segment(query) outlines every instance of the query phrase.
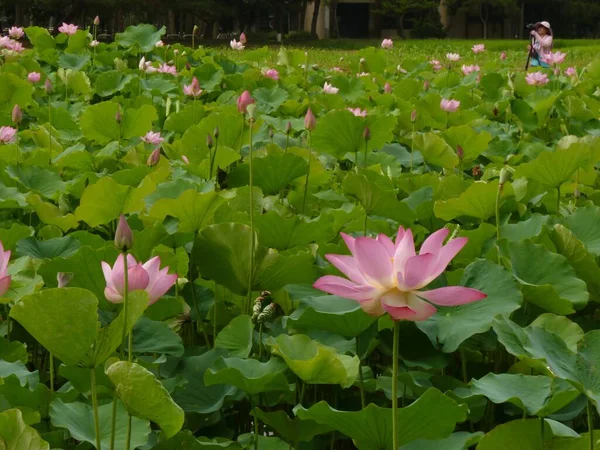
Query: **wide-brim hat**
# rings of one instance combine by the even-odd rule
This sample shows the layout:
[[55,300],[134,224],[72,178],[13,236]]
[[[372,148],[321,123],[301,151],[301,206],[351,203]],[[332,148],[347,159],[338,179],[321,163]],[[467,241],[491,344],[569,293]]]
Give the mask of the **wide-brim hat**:
[[542,26],[549,30],[550,34],[552,34],[552,29],[550,23],[547,21],[541,21],[536,24],[536,28],[540,26]]

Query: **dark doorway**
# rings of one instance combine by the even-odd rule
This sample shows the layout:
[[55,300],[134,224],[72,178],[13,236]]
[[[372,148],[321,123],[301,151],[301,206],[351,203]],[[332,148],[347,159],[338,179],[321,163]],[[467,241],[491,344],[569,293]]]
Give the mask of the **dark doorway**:
[[339,25],[340,37],[345,38],[369,38],[369,3],[340,3],[337,7],[337,17]]

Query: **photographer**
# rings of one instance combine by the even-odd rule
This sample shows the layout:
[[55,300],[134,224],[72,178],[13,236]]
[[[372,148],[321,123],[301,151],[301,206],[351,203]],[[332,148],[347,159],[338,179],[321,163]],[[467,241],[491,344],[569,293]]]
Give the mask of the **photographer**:
[[531,28],[530,34],[532,38],[532,43],[529,47],[531,57],[530,66],[537,67],[549,68],[549,65],[544,60],[547,55],[551,53],[553,45],[553,33],[550,24],[546,21],[536,23]]

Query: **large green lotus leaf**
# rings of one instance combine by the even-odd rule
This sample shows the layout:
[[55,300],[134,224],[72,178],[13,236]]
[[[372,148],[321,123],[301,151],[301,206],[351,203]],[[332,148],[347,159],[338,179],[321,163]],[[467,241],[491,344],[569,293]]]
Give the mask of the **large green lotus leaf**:
[[589,252],[596,256],[600,256],[600,207],[594,206],[585,206],[587,207],[577,208],[575,212],[565,218],[565,224],[570,230],[585,246]]
[[[265,195],[275,195],[288,186],[296,179],[301,176],[305,176],[308,164],[302,157],[289,153],[274,153],[262,158],[254,158],[253,165],[254,184],[262,190]],[[231,187],[243,186],[249,184],[249,167],[247,164],[239,165],[231,175]]]
[[368,126],[372,136],[368,142],[368,149],[378,149],[392,140],[396,120],[394,116],[388,115],[367,116],[367,118],[357,117],[348,110],[335,110],[329,112],[317,120],[316,128],[312,133],[312,148],[318,152],[328,153],[340,159],[347,153],[363,152],[365,148],[365,141],[363,135],[365,127]]
[[59,227],[64,232],[65,232],[78,227],[78,223],[73,214],[69,213],[63,214],[58,207],[51,203],[43,201],[39,195],[31,193],[26,196],[27,202],[33,209],[42,223]]
[[235,450],[241,450],[241,447],[239,443],[218,437],[213,439],[202,437],[196,438],[190,431],[186,430],[178,433],[170,439],[162,441],[152,448],[154,450],[170,450],[175,449],[198,450],[226,450],[230,449]]
[[578,342],[584,337],[584,332],[579,325],[573,322],[566,317],[548,313],[546,313],[538,316],[530,325],[543,328],[547,331],[560,337],[572,352],[577,352]]
[[139,25],[127,27],[123,33],[117,33],[115,39],[118,44],[126,48],[136,47],[144,53],[153,50],[156,44],[166,32],[166,28],[164,26],[158,31],[154,25],[146,24],[141,24]]
[[214,212],[227,200],[227,195],[222,194],[212,191],[202,193],[192,189],[184,191],[178,198],[163,198],[156,201],[150,210],[149,216],[161,221],[168,217],[173,217],[178,219],[178,231],[184,233],[197,232],[214,223]]
[[415,214],[408,204],[398,200],[395,192],[388,186],[390,182],[388,178],[373,171],[367,170],[357,174],[353,173],[347,174],[342,183],[342,190],[347,194],[355,197],[369,215],[376,215],[392,219],[405,226],[411,226],[416,217]]
[[[484,436],[477,446],[477,450],[498,450],[502,449],[519,450],[531,450],[535,449],[546,448],[542,443],[540,428],[540,419],[530,419],[528,420],[516,420],[498,426]],[[550,426],[544,422],[544,431],[545,441],[553,435]]]
[[[82,402],[65,403],[60,399],[55,399],[50,406],[50,417],[53,426],[67,429],[73,438],[82,441],[95,445],[95,429],[92,406]],[[110,450],[112,423],[112,402],[98,407],[101,443],[102,450]],[[132,416],[131,425],[131,448],[143,446],[147,443],[151,429],[148,421]],[[126,409],[121,402],[117,402],[117,408],[115,434],[115,448],[124,448],[127,436],[128,416]]]
[[579,147],[574,149],[558,150],[551,152],[542,152],[537,158],[530,162],[518,166],[513,178],[524,177],[538,181],[546,185],[556,188],[565,182],[569,180],[576,170],[586,165],[591,157],[588,149]]
[[115,102],[107,101],[88,106],[80,118],[80,126],[85,137],[96,142],[100,145],[105,145],[112,141],[116,141],[119,137],[119,126],[115,118],[120,106]]
[[444,439],[436,440],[418,439],[406,445],[401,446],[399,450],[462,450],[470,448],[478,443],[484,433],[480,432],[473,433],[463,432],[456,432]]
[[333,227],[333,219],[331,215],[323,213],[316,218],[311,220],[303,219],[296,215],[287,217],[283,217],[274,211],[268,211],[267,213],[254,218],[254,222],[261,243],[267,247],[274,248],[280,251],[313,243],[327,242],[333,238],[335,234]]
[[501,89],[505,88],[506,84],[505,78],[500,74],[496,72],[491,72],[493,73],[488,73],[482,76],[479,85],[485,96],[490,100],[495,101],[500,100],[502,92]]
[[[27,205],[25,195],[19,191],[16,187],[8,187],[3,183],[0,182],[0,208],[5,209],[19,209],[24,207]],[[5,144],[4,149],[15,144]]]
[[[243,143],[247,143],[250,139],[246,136],[249,128],[245,123],[245,119],[240,113],[236,114],[226,111],[209,114],[196,125],[186,130],[181,139],[181,144],[184,154],[192,161],[198,161],[208,157],[209,151],[206,140],[208,134],[213,135],[215,128],[219,127],[219,147],[227,147],[237,151]],[[242,126],[244,131],[244,139],[242,139]],[[227,127],[222,125],[227,123]]]
[[214,347],[228,350],[230,355],[242,358],[247,358],[252,350],[253,331],[254,327],[248,315],[242,315],[233,318],[229,324],[219,332],[215,340]]
[[216,65],[209,62],[206,63],[199,66],[194,70],[194,74],[198,80],[201,87],[208,92],[212,91],[221,84],[224,75],[224,71]]
[[344,388],[351,386],[355,381],[358,374],[359,360],[356,356],[339,355],[335,349],[323,345],[316,341],[312,340],[306,335],[298,334],[291,336],[282,334],[274,338],[269,338],[268,342],[274,354],[282,357],[290,369],[300,378],[307,383],[316,384],[339,384]]
[[272,88],[268,88],[262,87],[257,89],[252,92],[252,95],[256,102],[258,109],[265,114],[269,114],[275,112],[289,97],[289,93],[284,89],[276,86]]
[[11,309],[10,315],[22,325],[38,342],[57,358],[69,365],[76,365],[86,361],[88,353],[94,344],[98,331],[97,312],[98,302],[95,296],[89,291],[78,288],[59,288],[54,289],[46,289],[34,294],[25,297]]
[[128,109],[123,113],[121,136],[126,139],[144,136],[147,132],[151,130],[153,122],[158,121],[158,115],[154,106],[145,104],[135,109]]
[[284,287],[289,284],[305,284],[313,282],[317,277],[316,268],[314,265],[315,257],[310,249],[294,249],[282,252],[278,252],[273,249],[269,249],[267,254],[258,267],[256,271],[256,280],[253,289],[275,291]]
[[49,443],[43,440],[35,429],[26,424],[23,420],[22,412],[17,409],[8,409],[0,414],[0,442],[4,450],[50,450]]
[[508,315],[520,307],[523,297],[518,284],[506,269],[488,260],[477,259],[466,268],[460,284],[467,287],[478,289],[489,296],[478,302],[452,307],[440,307],[435,315],[426,321],[417,322],[417,327],[427,334],[433,345],[439,345],[444,352],[454,352],[462,342],[476,334],[485,332],[491,328],[494,318],[499,315]]
[[[92,93],[91,83],[89,78],[85,72],[77,70],[78,71],[72,71],[69,69],[66,76],[68,80],[68,85],[69,93],[81,94],[88,100]],[[88,55],[84,55],[79,57],[81,63],[85,64],[87,61]],[[59,77],[60,77],[62,69],[59,69],[58,72]]]
[[177,112],[171,112],[164,122],[164,131],[171,131],[183,135],[187,129],[199,123],[206,115],[204,108],[201,104],[194,105],[194,100],[190,103],[182,106],[182,108]]
[[278,391],[289,391],[289,384],[285,375],[287,367],[285,363],[279,358],[271,358],[268,362],[264,363],[254,359],[244,359],[236,357],[219,358],[208,371],[204,374],[204,381],[207,386],[218,384],[226,384],[234,386],[252,396],[265,392]]
[[[321,401],[307,410],[300,406],[296,408],[295,412],[301,419],[310,419],[339,431],[352,439],[357,447],[362,450],[393,450],[392,421],[392,410],[371,404],[359,411],[353,412],[340,411],[332,408],[325,402]],[[432,387],[408,407],[399,409],[398,418],[398,436],[400,445],[405,445],[418,439],[442,439],[448,437],[454,430],[457,423],[465,421],[467,417],[467,405],[459,405],[453,400]]]
[[312,296],[300,298],[299,304],[291,315],[283,318],[283,325],[287,328],[306,330],[320,329],[332,332],[347,337],[354,337],[359,335],[373,324],[376,318],[368,315],[361,309],[358,302],[331,295],[322,295],[322,293],[315,292]]
[[23,109],[28,106],[31,101],[34,89],[31,83],[11,73],[6,72],[0,74],[0,125],[12,125],[11,118],[11,111],[17,103]]
[[89,47],[88,40],[89,33],[87,30],[79,29],[73,34],[69,36],[68,40],[68,44],[65,52],[69,53],[78,54],[82,53]]
[[50,34],[47,29],[41,27],[31,26],[26,28],[25,27],[25,32],[32,46],[39,52],[56,47],[56,43],[54,39]]
[[257,407],[253,413],[259,420],[272,428],[285,440],[290,443],[305,442],[311,442],[314,437],[318,435],[330,432],[332,428],[326,425],[320,424],[312,420],[304,420],[298,417],[290,418],[285,411],[279,410],[266,412]]
[[512,114],[518,118],[524,131],[528,131],[528,132],[536,130],[538,127],[538,119],[532,107],[528,103],[521,99],[515,99],[511,101],[511,110]]
[[172,394],[175,401],[187,412],[193,412],[201,414],[209,414],[219,410],[222,407],[226,397],[234,396],[238,391],[235,387],[228,385],[219,385],[207,386],[204,382],[204,374],[220,357],[228,353],[222,349],[213,349],[201,355],[184,358],[181,363],[180,368],[180,373],[187,383],[181,387],[177,387]]
[[18,242],[22,239],[29,237],[33,234],[32,229],[26,225],[19,223],[13,223],[10,228],[0,228],[0,241],[4,247],[4,250],[9,250],[14,251],[17,246],[17,242]]
[[137,353],[154,353],[170,355],[181,357],[184,353],[184,347],[181,337],[166,323],[152,320],[145,316],[141,316],[135,325],[132,332],[133,338],[133,351]]
[[160,427],[168,438],[175,435],[182,427],[185,419],[183,410],[176,404],[158,379],[149,371],[138,364],[124,361],[118,361],[106,368],[106,373],[115,386],[116,392],[125,405],[130,414],[152,421]]
[[60,68],[73,71],[80,71],[88,63],[90,59],[90,55],[84,54],[80,55],[72,53],[63,53],[59,56],[58,63]]
[[525,239],[533,238],[540,235],[540,234],[551,217],[534,213],[530,218],[514,223],[505,224],[500,226],[500,236],[510,241],[519,241]]
[[476,158],[488,148],[489,143],[492,139],[492,135],[486,131],[476,131],[471,125],[462,125],[449,128],[449,129],[444,132],[444,138],[450,147],[456,151],[459,145],[463,150],[464,154],[463,161],[466,164],[473,162]]
[[530,239],[516,242],[503,242],[500,246],[502,255],[510,261],[512,273],[521,284],[525,300],[534,304],[550,312],[563,315],[569,314],[584,307],[588,303],[589,296],[585,282],[577,277],[574,270],[564,256],[552,252],[542,245],[536,245]]
[[79,205],[75,211],[75,216],[78,221],[83,221],[92,227],[96,227],[100,225],[106,224],[118,218],[120,214],[124,211],[127,200],[132,188],[118,183],[110,177],[103,177],[94,184],[88,186],[83,193]]
[[63,257],[66,258],[74,254],[81,246],[80,242],[69,235],[58,238],[50,239],[44,241],[40,241],[33,237],[28,237],[19,241],[17,244],[16,252],[17,256],[29,256],[33,258],[44,259],[51,259],[59,257]]
[[458,165],[459,160],[455,150],[446,141],[436,134],[430,132],[428,133],[416,134],[414,140],[414,148],[420,152],[427,163],[448,169],[452,169]]
[[528,96],[526,100],[538,117],[538,123],[540,127],[547,123],[547,119],[550,111],[554,106],[561,94],[560,90],[550,93],[547,91],[537,89],[534,95]]
[[[489,182],[477,181],[473,183],[457,198],[451,198],[447,200],[437,200],[434,205],[434,211],[436,216],[445,221],[449,221],[462,216],[473,217],[480,219],[484,221],[495,215],[495,207],[498,190],[499,181],[497,179]],[[506,184],[502,192],[500,200],[501,203],[508,198],[515,195],[510,184]]]
[[107,97],[112,95],[119,91],[123,90],[127,84],[131,81],[133,75],[114,70],[104,72],[100,73],[97,77],[94,85],[96,94],[102,97]]
[[53,199],[57,198],[60,194],[66,192],[66,183],[62,181],[60,174],[56,171],[44,167],[36,166],[10,166],[6,168],[6,173],[21,186],[28,191],[33,191],[46,198]]

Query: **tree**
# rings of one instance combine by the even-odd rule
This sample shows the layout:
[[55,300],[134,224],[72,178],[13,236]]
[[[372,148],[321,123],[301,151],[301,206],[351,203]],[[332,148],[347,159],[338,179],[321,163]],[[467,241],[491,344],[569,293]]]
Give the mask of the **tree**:
[[488,34],[488,26],[491,10],[500,8],[505,12],[503,13],[517,11],[518,7],[517,0],[445,0],[445,4],[448,8],[448,12],[452,15],[461,9],[465,9],[477,11],[483,26],[483,38],[487,40]]
[[426,10],[439,7],[439,0],[382,0],[380,13],[382,14],[396,16],[398,17],[398,22],[399,34],[402,39],[405,39],[404,18],[407,13]]

